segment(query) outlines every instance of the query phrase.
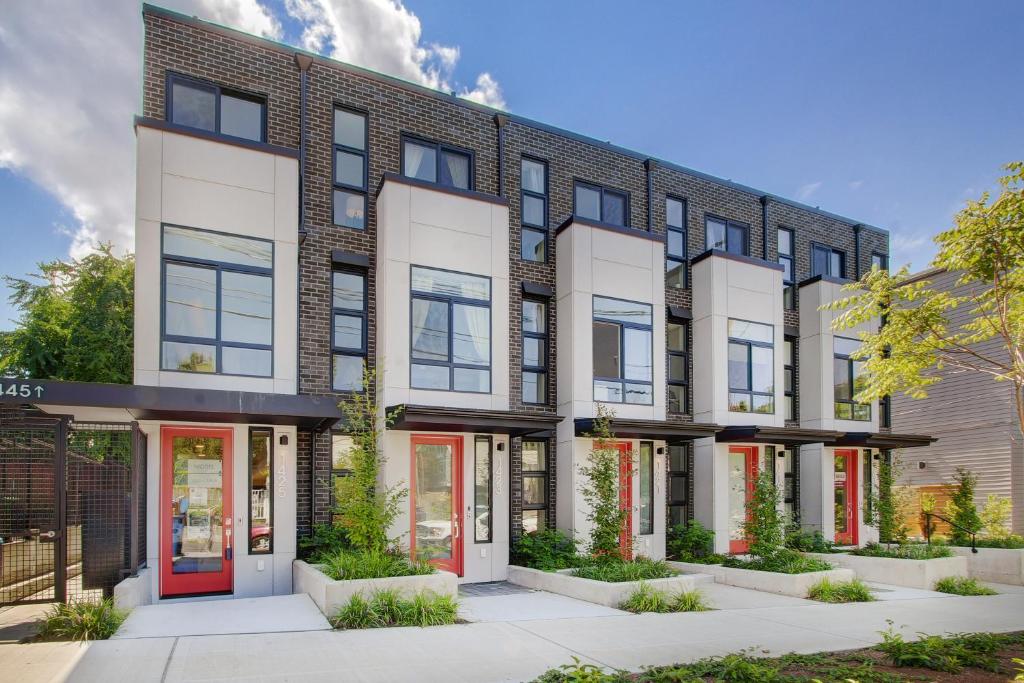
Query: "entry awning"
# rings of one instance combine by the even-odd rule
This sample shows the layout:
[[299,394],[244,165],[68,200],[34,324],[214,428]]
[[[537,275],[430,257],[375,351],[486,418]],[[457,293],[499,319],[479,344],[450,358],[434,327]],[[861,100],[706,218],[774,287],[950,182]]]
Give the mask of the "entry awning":
[[131,418],[138,420],[160,420],[293,425],[306,428],[323,429],[331,426],[342,417],[335,398],[330,397],[168,387],[0,378],[0,404],[34,405],[47,412],[75,413],[74,408],[122,410]]
[[[610,429],[616,437],[643,439],[663,440],[669,443],[684,443],[696,439],[714,436],[722,427],[715,424],[671,422],[667,421],[618,418],[611,418]],[[576,436],[586,437],[594,434],[595,418],[576,418],[574,422]]]
[[922,447],[927,446],[937,441],[937,438],[925,435],[859,432],[847,432],[835,441],[835,446],[867,447],[869,448],[888,449]]
[[387,411],[395,414],[395,419],[389,428],[393,430],[410,431],[439,431],[507,434],[512,437],[536,435],[553,430],[562,419],[556,415],[534,414],[522,414],[509,411],[502,411],[402,404],[389,407]]
[[716,442],[745,442],[779,444],[794,446],[817,443],[832,445],[842,434],[842,432],[789,427],[741,426],[731,426],[723,428],[716,436]]

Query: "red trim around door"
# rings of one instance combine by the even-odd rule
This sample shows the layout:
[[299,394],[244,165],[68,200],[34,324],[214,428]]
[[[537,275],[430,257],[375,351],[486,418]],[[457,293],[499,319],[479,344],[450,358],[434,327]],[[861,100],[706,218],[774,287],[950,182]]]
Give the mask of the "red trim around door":
[[[231,537],[233,516],[232,491],[233,429],[190,427],[173,427],[163,426],[160,431],[161,439],[159,539],[160,596],[189,595],[230,592],[233,588],[233,546],[238,540]],[[219,438],[223,440],[222,459],[221,554],[221,570],[216,572],[200,572],[174,573],[172,565],[174,536],[173,493],[174,480],[172,442],[175,437],[198,437]]]
[[[743,453],[745,458],[744,466],[745,480],[745,506],[752,500],[758,474],[758,454],[759,450],[757,446],[730,446],[729,453]],[[746,553],[749,549],[749,541],[745,537],[739,540],[729,540],[729,552],[733,554]],[[749,519],[749,512],[745,516]]]
[[432,564],[444,570],[452,572],[459,576],[464,575],[463,554],[464,543],[463,504],[463,438],[459,436],[424,434],[415,434],[411,436],[410,459],[410,556],[416,558],[416,512],[417,508],[416,451],[417,445],[446,445],[451,447],[452,459],[451,467],[452,483],[452,517],[451,522],[452,538],[451,558],[430,560]]
[[835,543],[845,545],[859,545],[859,540],[858,467],[858,457],[859,451],[855,449],[838,449],[833,452],[836,459],[843,458],[847,461],[845,466],[846,477],[845,482],[834,482],[835,489],[844,489],[846,505],[845,515],[846,521],[846,533],[841,533],[837,530],[835,536]]
[[620,508],[626,510],[626,515],[620,533],[619,547],[624,559],[631,560],[633,555],[633,526],[632,457],[632,450],[630,442],[614,442],[613,447],[620,451],[619,466]]

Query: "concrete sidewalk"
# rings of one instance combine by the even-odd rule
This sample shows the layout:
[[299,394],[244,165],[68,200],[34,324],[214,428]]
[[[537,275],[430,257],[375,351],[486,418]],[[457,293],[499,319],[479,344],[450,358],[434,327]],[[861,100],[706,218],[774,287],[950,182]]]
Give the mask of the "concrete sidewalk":
[[938,597],[843,605],[826,605],[787,598],[772,606],[742,607],[743,595],[715,588],[712,600],[724,607],[729,603],[737,606],[704,613],[630,615],[470,624],[428,628],[403,628],[340,632],[329,631],[111,640],[92,644],[68,680],[85,682],[132,681],[433,681],[478,683],[489,681],[528,681],[550,668],[570,662],[573,656],[608,667],[630,669],[691,660],[753,648],[775,654],[856,649],[878,641],[890,618],[904,634],[1024,630],[1024,593],[987,597]]

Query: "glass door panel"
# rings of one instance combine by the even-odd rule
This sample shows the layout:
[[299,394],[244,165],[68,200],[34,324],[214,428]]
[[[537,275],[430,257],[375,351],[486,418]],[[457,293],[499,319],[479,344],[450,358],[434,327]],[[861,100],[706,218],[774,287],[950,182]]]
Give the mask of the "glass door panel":
[[858,541],[857,529],[858,521],[856,494],[857,488],[857,474],[856,463],[857,451],[853,450],[847,451],[835,451],[834,460],[834,504],[835,542],[846,545],[856,545]]
[[413,537],[412,550],[416,559],[429,561],[438,566],[461,575],[462,545],[462,534],[461,501],[462,495],[461,438],[424,436],[413,438]]

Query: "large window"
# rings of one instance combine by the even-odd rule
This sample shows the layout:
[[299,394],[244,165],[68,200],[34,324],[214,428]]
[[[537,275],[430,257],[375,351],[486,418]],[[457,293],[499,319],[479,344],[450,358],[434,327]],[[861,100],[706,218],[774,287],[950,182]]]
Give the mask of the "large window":
[[577,181],[574,186],[574,215],[593,220],[620,226],[626,226],[629,221],[629,202],[627,193],[587,183]]
[[547,258],[548,183],[546,162],[530,158],[524,157],[521,164],[521,259],[528,261],[544,262]]
[[[341,483],[346,477],[350,477],[353,473],[352,452],[355,446],[353,437],[344,434],[332,433],[331,486],[331,508],[336,509],[339,501],[344,493],[341,489]],[[334,521],[338,521],[337,516]]]
[[706,234],[706,248],[722,250],[731,253],[741,255],[749,255],[749,225],[712,216],[707,216],[705,220]]
[[833,338],[834,346],[834,389],[835,415],[837,419],[864,421],[871,421],[871,404],[863,404],[855,401],[854,397],[863,387],[863,362],[851,359],[851,355],[860,347],[861,342],[857,340],[838,336]]
[[541,301],[524,298],[522,302],[522,347],[523,351],[522,370],[522,399],[524,403],[535,404],[547,404],[547,347],[548,343],[547,324],[547,304]]
[[793,421],[797,419],[796,386],[796,350],[797,338],[787,335],[784,339],[784,394],[785,408],[784,415],[786,420]]
[[493,516],[492,483],[492,437],[477,435],[475,439],[474,464],[474,542],[479,543],[490,543],[492,539]]
[[362,391],[367,349],[367,313],[366,274],[360,271],[337,270],[332,273],[332,326],[331,335],[332,357],[332,388],[336,391]]
[[841,251],[819,244],[811,244],[811,277],[822,275],[840,278],[845,278],[845,253]]
[[729,411],[771,414],[775,412],[774,399],[774,330],[773,326],[741,320],[729,319],[728,324],[729,343],[728,347]]
[[653,403],[652,366],[652,305],[596,296],[593,300],[593,356],[594,400],[598,401],[649,405]]
[[473,189],[473,156],[471,151],[420,139],[402,137],[402,163],[403,175],[412,178],[449,187],[466,190]]
[[888,270],[888,255],[877,253],[872,253],[871,258],[872,268],[877,268],[881,270]]
[[668,454],[668,493],[667,498],[668,522],[670,526],[684,525],[688,522],[689,494],[689,454],[687,445],[676,444],[667,446]]
[[522,522],[523,530],[528,533],[545,529],[547,524],[548,491],[547,476],[547,443],[543,441],[532,441],[524,439],[522,443],[522,467],[523,503]]
[[796,475],[797,459],[797,453],[792,447],[782,452],[784,463],[784,478],[782,490],[782,494],[786,523],[792,523],[797,521],[797,515],[798,507],[796,503],[797,490],[796,485],[797,479]]
[[688,326],[685,322],[669,320],[667,324],[667,389],[668,413],[688,413]]
[[787,310],[794,310],[795,304],[794,246],[795,238],[792,229],[780,228],[777,233],[778,253],[778,261],[783,266],[784,306]]
[[250,432],[249,457],[249,554],[267,554],[272,552],[273,526],[272,522],[273,494],[272,480],[273,476],[273,430],[269,428],[252,428]]
[[273,242],[173,226],[163,226],[163,323],[160,367],[165,370],[268,377],[272,375],[273,309]]
[[654,534],[654,448],[652,442],[642,441],[639,445],[638,469],[640,498],[639,503],[639,527],[638,534],[643,535]]
[[333,144],[334,160],[333,224],[363,230],[365,226],[368,180],[368,143],[367,118],[365,114],[337,107],[334,112]]
[[168,78],[167,118],[171,123],[233,137],[260,142],[266,142],[266,99],[260,96],[227,89],[211,83],[179,75],[173,74]]
[[411,270],[412,309],[411,332],[411,384],[412,388],[484,393],[490,393],[491,327],[490,280],[485,277],[414,266]]
[[686,228],[687,206],[685,201],[671,197],[666,197],[666,233],[667,237],[666,254],[666,284],[671,287],[682,288],[687,287],[688,276],[687,259],[687,232]]

